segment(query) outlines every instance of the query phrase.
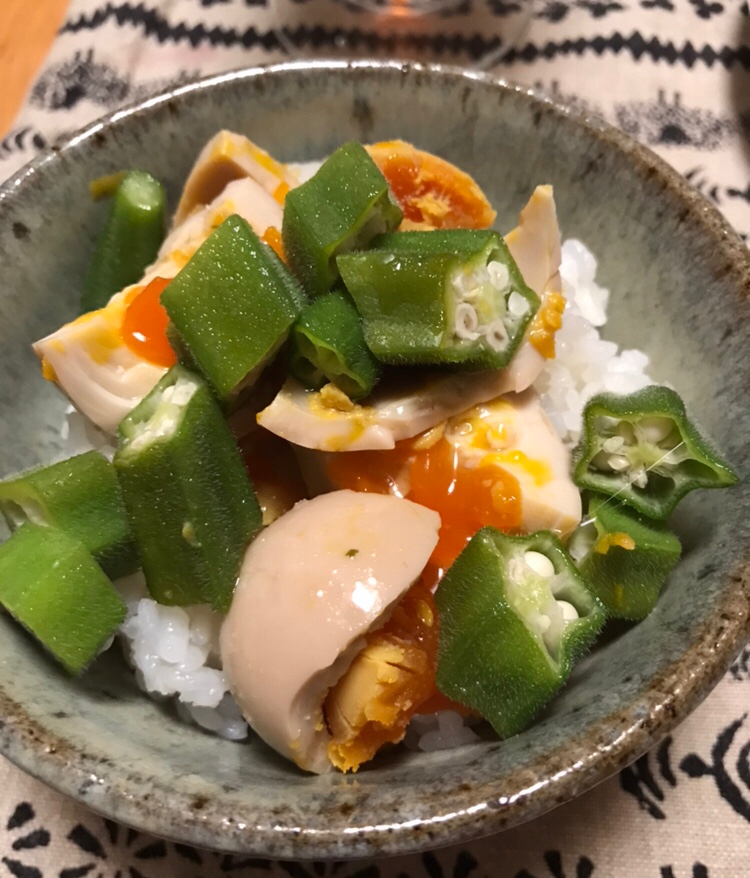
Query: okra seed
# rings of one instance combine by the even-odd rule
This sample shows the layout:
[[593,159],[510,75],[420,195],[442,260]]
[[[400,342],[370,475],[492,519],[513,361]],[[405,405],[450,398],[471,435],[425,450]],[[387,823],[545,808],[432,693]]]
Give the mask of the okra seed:
[[673,423],[670,419],[656,416],[652,417],[643,418],[638,422],[637,427],[644,441],[648,442],[652,444],[657,444],[665,439],[672,430]]
[[642,489],[646,488],[648,481],[648,476],[645,468],[641,467],[634,471],[632,480],[634,485]]
[[173,391],[171,401],[178,406],[183,406],[187,404],[198,387],[194,383],[179,381],[172,389]]
[[579,615],[575,607],[567,601],[561,600],[556,601],[562,612],[564,622],[570,622],[578,619]]
[[491,260],[486,266],[491,284],[499,291],[505,290],[510,285],[510,278],[509,271],[506,265],[496,260]]
[[602,447],[606,452],[614,453],[620,450],[623,446],[625,442],[624,437],[617,435],[618,436],[613,436],[607,439],[603,442]]
[[522,295],[515,291],[513,291],[508,298],[508,310],[511,315],[517,318],[523,317],[528,313],[529,305],[526,299]]
[[486,338],[489,345],[494,351],[499,351],[505,348],[507,344],[508,338],[506,330],[502,320],[496,320],[486,328]]
[[524,560],[527,566],[540,576],[547,578],[552,577],[555,573],[555,569],[550,559],[542,553],[534,551],[527,551],[524,555]]
[[608,464],[611,469],[618,472],[621,471],[626,470],[630,465],[628,458],[623,455],[613,454],[608,457]]
[[456,336],[463,339],[472,340],[476,340],[480,334],[476,331],[479,323],[477,314],[475,308],[466,302],[462,302],[456,307],[455,316],[455,326],[454,331]]

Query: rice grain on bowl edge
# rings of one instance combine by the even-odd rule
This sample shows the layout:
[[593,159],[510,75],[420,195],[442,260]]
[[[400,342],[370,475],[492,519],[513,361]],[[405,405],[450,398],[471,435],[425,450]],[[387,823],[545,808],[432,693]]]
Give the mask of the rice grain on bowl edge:
[[[251,732],[232,695],[220,665],[219,634],[222,618],[208,607],[167,607],[150,598],[141,573],[116,582],[129,610],[118,634],[125,654],[133,668],[138,686],[157,701],[172,700],[178,717],[208,732],[233,741],[244,741]],[[596,284],[597,260],[582,242],[571,239],[563,242],[561,272],[567,302],[561,328],[556,335],[556,358],[549,360],[533,386],[554,426],[568,448],[579,439],[582,409],[587,399],[603,390],[626,395],[651,383],[647,371],[648,355],[638,350],[620,350],[616,343],[603,339],[598,329],[606,323],[609,291]],[[447,749],[480,740],[473,728],[477,719],[467,719],[452,711],[441,711],[433,715],[415,715],[403,744],[410,749],[428,751]],[[71,407],[63,432],[67,456],[94,449],[111,457],[115,449],[110,440]],[[315,172],[318,162],[299,167],[301,180]]]

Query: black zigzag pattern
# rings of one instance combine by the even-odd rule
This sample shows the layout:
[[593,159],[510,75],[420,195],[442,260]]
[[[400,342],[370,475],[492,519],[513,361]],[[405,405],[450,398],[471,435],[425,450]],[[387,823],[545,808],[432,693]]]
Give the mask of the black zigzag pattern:
[[551,41],[542,46],[531,44],[511,50],[505,59],[506,63],[520,62],[531,63],[541,58],[550,60],[556,57],[613,54],[628,53],[637,61],[643,58],[666,62],[669,66],[683,65],[689,69],[702,65],[710,68],[717,64],[729,69],[736,66],[750,71],[750,45],[741,45],[735,48],[727,46],[715,48],[706,44],[697,48],[689,39],[680,47],[669,41],[663,41],[656,37],[648,39],[635,30],[630,36],[617,33],[607,37],[601,36],[565,40],[558,42]]
[[211,45],[229,47],[241,45],[248,49],[260,46],[267,50],[283,50],[282,45],[273,31],[259,32],[252,26],[241,32],[234,28],[215,27],[209,28],[202,24],[189,25],[184,22],[171,24],[159,10],[149,8],[142,3],[134,4],[127,2],[119,4],[108,3],[90,14],[82,14],[76,18],[66,21],[60,29],[60,33],[75,33],[88,30],[95,30],[111,20],[122,26],[126,24],[140,27],[146,36],[154,36],[161,43],[170,42],[174,43],[189,42],[194,48],[207,42]]
[[[556,57],[628,53],[637,61],[643,58],[688,67],[721,65],[728,70],[736,66],[750,71],[750,45],[712,47],[708,45],[699,47],[687,40],[682,46],[654,37],[648,39],[635,30],[629,37],[618,33],[607,36],[551,41],[539,46],[532,43],[512,50],[506,57],[506,63],[531,63],[539,59],[551,60]],[[96,29],[108,21],[137,26],[161,42],[188,42],[194,46],[205,44],[228,47],[239,45],[249,48],[261,47],[267,50],[283,50],[284,46],[274,31],[260,32],[252,26],[243,31],[218,26],[211,28],[198,24],[191,26],[185,23],[171,24],[158,10],[150,9],[142,3],[134,4],[126,2],[119,4],[108,3],[89,15],[84,14],[63,24],[62,33],[71,33]],[[414,34],[381,34],[350,29],[299,26],[284,31],[286,39],[297,48],[334,49],[343,43],[353,50],[390,51],[400,48],[429,52],[434,55],[467,55],[472,58],[480,58],[500,47],[499,37],[485,38],[478,34],[468,37],[460,34],[431,36]]]

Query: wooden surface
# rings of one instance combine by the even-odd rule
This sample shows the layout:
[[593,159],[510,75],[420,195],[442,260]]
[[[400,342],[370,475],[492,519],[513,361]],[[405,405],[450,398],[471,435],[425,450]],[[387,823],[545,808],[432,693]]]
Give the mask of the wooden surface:
[[0,0],[0,100],[0,136],[6,132],[22,103],[27,91],[46,55],[63,18],[70,0]]

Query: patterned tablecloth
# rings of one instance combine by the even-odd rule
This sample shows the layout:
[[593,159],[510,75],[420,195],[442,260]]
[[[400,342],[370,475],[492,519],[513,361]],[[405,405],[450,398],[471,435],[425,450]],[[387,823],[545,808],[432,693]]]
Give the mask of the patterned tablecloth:
[[[676,878],[743,878],[750,875],[750,654],[746,647],[709,699],[667,739],[628,769],[577,800],[533,822],[489,839],[442,851],[377,862],[295,864],[226,856],[161,841],[112,823],[37,783],[0,758],[0,874],[28,878],[213,878],[221,875],[362,878]],[[750,11],[747,0],[537,0],[529,29],[498,68],[508,78],[531,85],[599,114],[660,153],[721,209],[744,238],[750,233]],[[73,0],[67,19],[12,131],[0,143],[0,177],[5,177],[57,137],[111,109],[170,84],[209,73],[296,56],[348,53],[383,55],[405,53],[455,63],[486,63],[498,46],[496,32],[519,14],[519,0],[491,0],[480,13],[475,0],[464,0],[457,11],[421,24],[425,32],[374,30],[372,18],[334,0],[147,0],[136,1]]]

